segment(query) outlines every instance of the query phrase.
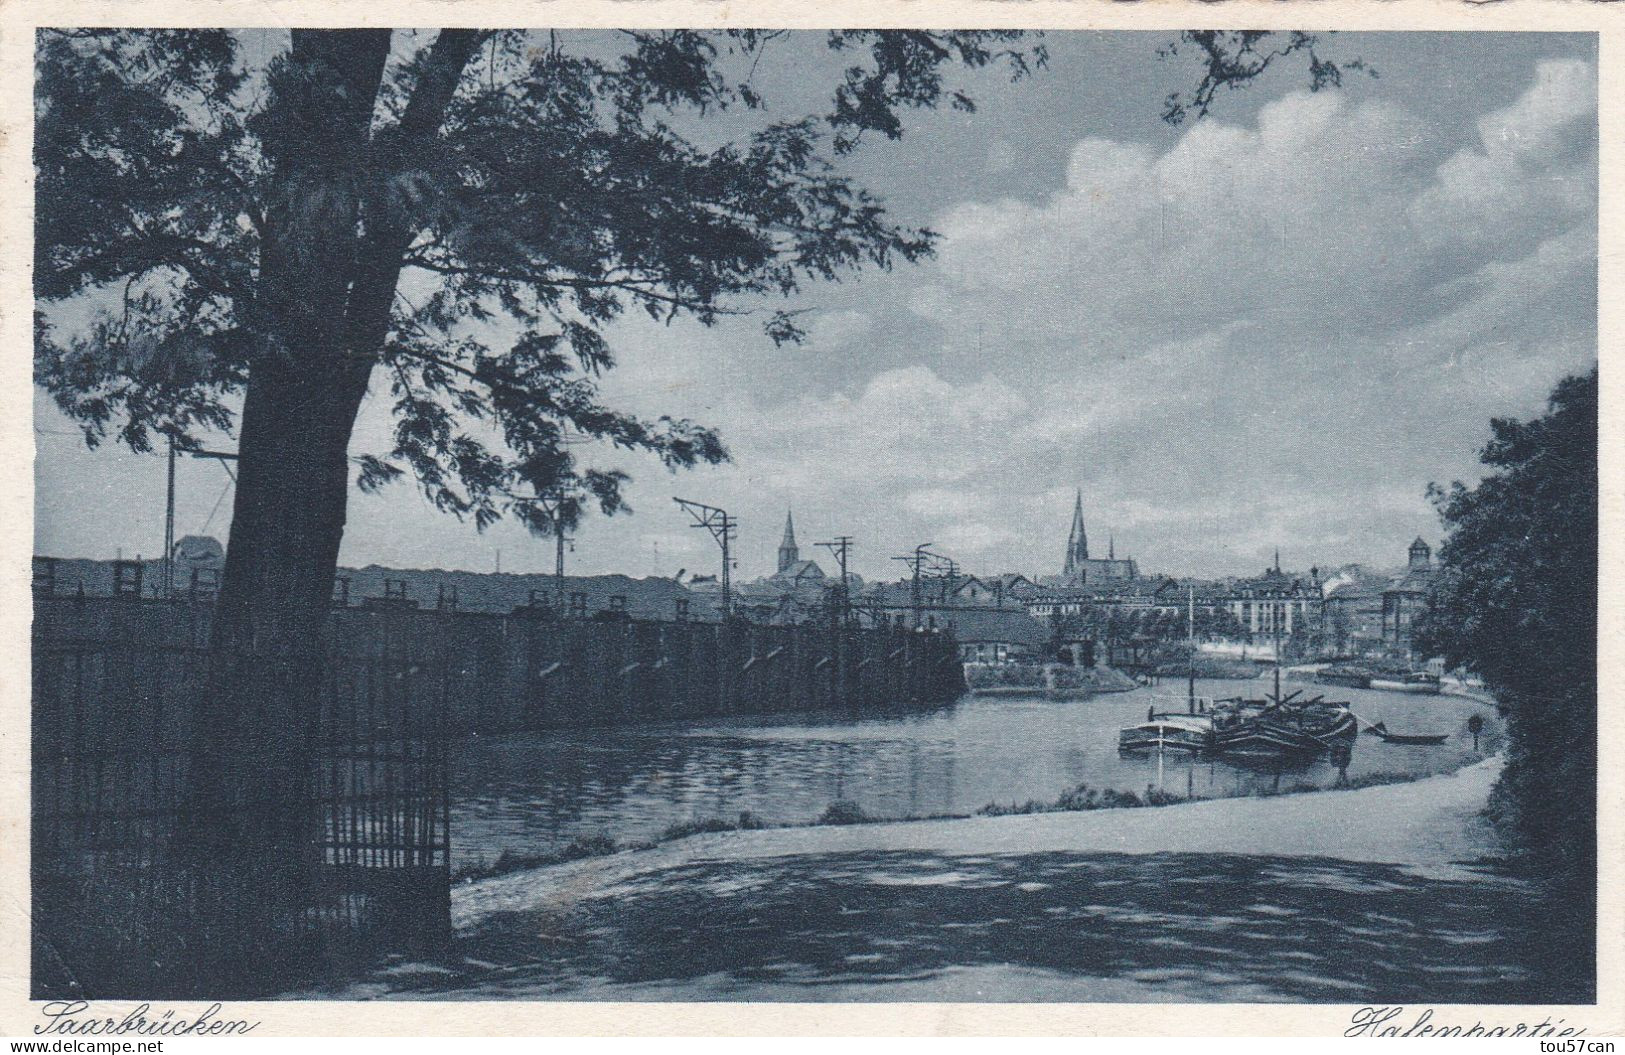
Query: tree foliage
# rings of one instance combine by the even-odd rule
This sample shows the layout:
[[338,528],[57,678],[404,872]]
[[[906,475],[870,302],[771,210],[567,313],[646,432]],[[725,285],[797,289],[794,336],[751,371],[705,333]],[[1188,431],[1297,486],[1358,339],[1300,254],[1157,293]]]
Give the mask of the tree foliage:
[[[1090,605],[1080,612],[1053,615],[1050,620],[1053,634],[1058,642],[1086,639],[1117,643],[1147,639],[1162,643],[1177,643],[1186,641],[1191,629],[1190,620],[1183,606],[1177,609],[1163,606],[1138,608],[1104,602]],[[1228,608],[1203,604],[1194,609],[1194,632],[1198,640],[1239,639],[1245,635],[1245,630]]]
[[1342,86],[1344,71],[1361,71],[1375,78],[1376,70],[1357,57],[1339,63],[1325,57],[1320,50],[1321,36],[1309,32],[1235,31],[1183,31],[1176,40],[1158,51],[1163,58],[1192,53],[1198,56],[1204,73],[1193,90],[1170,92],[1164,103],[1163,120],[1176,126],[1189,118],[1202,118],[1210,113],[1220,94],[1248,87],[1276,63],[1297,54],[1307,61],[1310,91]]
[[1557,876],[1585,882],[1594,876],[1596,820],[1598,503],[1598,375],[1595,367],[1588,375],[1565,378],[1551,394],[1547,414],[1526,422],[1497,418],[1480,460],[1492,471],[1477,485],[1431,489],[1448,534],[1439,554],[1441,574],[1428,612],[1420,616],[1414,629],[1420,647],[1479,674],[1502,708],[1510,742],[1506,768],[1492,805],[1495,815],[1517,846]]
[[[221,30],[42,31],[38,43],[36,290],[41,300],[104,305],[84,325],[37,325],[36,376],[94,445],[111,431],[138,452],[162,435],[193,447],[201,430],[231,428],[236,399],[262,362],[305,366],[337,331],[335,356],[374,366],[394,405],[393,445],[357,456],[357,482],[367,490],[410,472],[437,507],[484,525],[510,511],[545,531],[553,517],[573,520],[584,492],[613,512],[624,477],[577,463],[582,438],[653,453],[672,468],[725,459],[721,437],[691,420],[644,420],[603,404],[596,382],[616,361],[606,330],[628,312],[711,323],[761,295],[784,297],[857,267],[885,268],[929,254],[935,234],[891,222],[879,199],[834,167],[868,135],[899,138],[904,110],[975,103],[944,76],[950,68],[1002,64],[1017,78],[1045,62],[1044,47],[1013,32],[830,32],[826,46],[848,63],[832,87],[828,113],[756,121],[736,142],[710,143],[698,118],[766,107],[750,73],[778,32],[623,31],[614,47],[578,35],[509,31],[300,33],[262,68],[251,68],[240,36]],[[779,343],[801,338],[793,311],[765,318],[766,335]],[[536,494],[571,495],[563,502],[533,503]]]

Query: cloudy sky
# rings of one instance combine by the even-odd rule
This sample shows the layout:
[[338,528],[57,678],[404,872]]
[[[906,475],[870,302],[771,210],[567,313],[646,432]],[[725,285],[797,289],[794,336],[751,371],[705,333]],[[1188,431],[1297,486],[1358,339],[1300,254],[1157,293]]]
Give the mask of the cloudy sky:
[[[672,476],[651,459],[599,458],[632,471],[631,515],[590,519],[573,548],[571,570],[641,575],[716,570],[715,547],[670,502],[674,494],[722,505],[740,517],[739,577],[770,573],[786,509],[793,507],[803,547],[840,533],[856,536],[855,571],[870,577],[896,575],[891,556],[928,540],[973,572],[1058,572],[1075,489],[1082,488],[1092,547],[1104,553],[1108,534],[1147,571],[1212,575],[1256,573],[1279,545],[1284,565],[1399,562],[1411,537],[1440,533],[1424,494],[1428,482],[1473,478],[1490,416],[1536,414],[1555,380],[1596,360],[1596,93],[1594,37],[1576,35],[1340,34],[1328,51],[1375,65],[1379,78],[1350,77],[1341,91],[1304,92],[1301,69],[1273,73],[1202,121],[1175,129],[1158,120],[1163,96],[1195,81],[1191,65],[1155,58],[1163,33],[1050,34],[1051,68],[1019,85],[994,72],[966,77],[979,112],[912,115],[902,143],[872,143],[847,167],[886,199],[898,219],[942,232],[936,259],[809,290],[793,307],[815,308],[807,345],[774,350],[753,319],[665,326],[633,318],[612,333],[621,365],[605,383],[607,396],[638,413],[685,415],[721,428],[734,462]],[[72,557],[162,551],[163,459],[83,449],[45,397],[36,398],[37,551]],[[433,511],[408,483],[352,499],[342,562],[484,569],[551,570],[552,544],[505,524],[483,533]],[[779,115],[815,107],[832,82],[828,61],[809,37],[764,56],[758,81]],[[186,462],[179,473],[178,531],[226,535],[232,498],[219,465]],[[384,449],[388,409],[382,399],[364,408],[354,453]]]

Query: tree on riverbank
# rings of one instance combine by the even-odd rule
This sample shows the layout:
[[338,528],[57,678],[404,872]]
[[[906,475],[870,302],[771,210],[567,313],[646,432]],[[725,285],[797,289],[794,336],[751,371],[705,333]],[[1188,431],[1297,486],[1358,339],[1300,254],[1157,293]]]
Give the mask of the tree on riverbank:
[[1478,673],[1498,700],[1506,720],[1509,744],[1506,768],[1492,800],[1491,814],[1516,847],[1540,873],[1583,888],[1595,882],[1597,773],[1598,373],[1594,367],[1588,375],[1565,378],[1552,392],[1546,415],[1526,422],[1497,418],[1480,460],[1493,471],[1477,485],[1431,489],[1448,534],[1438,556],[1442,570],[1430,610],[1417,621],[1416,637],[1423,650]]

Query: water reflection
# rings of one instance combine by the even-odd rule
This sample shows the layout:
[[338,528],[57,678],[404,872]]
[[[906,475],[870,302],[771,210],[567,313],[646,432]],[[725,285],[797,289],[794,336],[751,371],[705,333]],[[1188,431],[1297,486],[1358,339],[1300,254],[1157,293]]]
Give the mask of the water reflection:
[[[453,773],[453,856],[458,863],[508,850],[532,853],[554,851],[580,835],[606,833],[622,842],[654,838],[671,823],[750,812],[771,822],[808,822],[837,799],[852,800],[873,816],[913,816],[971,812],[990,802],[1046,801],[1078,783],[1141,793],[1150,785],[1181,794],[1211,797],[1337,784],[1340,771],[1327,760],[1251,768],[1215,760],[1118,754],[1117,730],[1143,718],[1148,707],[1171,708],[1182,684],[1074,701],[968,697],[945,709],[853,719],[835,715],[726,719],[467,739],[455,751]],[[1349,780],[1379,773],[1422,775],[1450,770],[1476,758],[1465,722],[1480,713],[1493,733],[1500,725],[1489,708],[1465,699],[1337,688],[1328,690],[1334,699],[1349,699],[1360,716],[1398,731],[1447,732],[1451,739],[1439,747],[1390,745],[1362,735],[1346,768]],[[1198,682],[1197,693],[1217,697],[1259,691],[1256,682]],[[1493,734],[1480,743],[1486,754],[1496,748]]]

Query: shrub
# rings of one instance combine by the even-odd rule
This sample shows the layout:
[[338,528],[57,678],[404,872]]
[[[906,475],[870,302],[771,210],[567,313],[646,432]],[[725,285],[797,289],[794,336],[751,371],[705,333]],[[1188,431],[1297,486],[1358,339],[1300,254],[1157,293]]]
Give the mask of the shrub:
[[858,803],[843,799],[832,802],[820,816],[817,823],[821,825],[848,825],[866,823],[874,820],[862,808]]
[[700,834],[744,830],[759,830],[769,827],[767,822],[748,811],[741,811],[736,821],[717,817],[676,822],[668,826],[656,841],[663,842]]
[[1052,812],[1054,808],[1053,804],[1043,803],[1036,800],[1029,800],[1023,804],[1017,804],[1013,803],[1006,805],[992,801],[975,812],[980,816],[999,816],[1024,815],[1045,812]]
[[578,836],[561,851],[560,858],[565,862],[590,857],[607,855],[615,852],[620,848],[615,840],[605,833],[597,833],[590,835]]

